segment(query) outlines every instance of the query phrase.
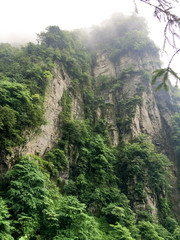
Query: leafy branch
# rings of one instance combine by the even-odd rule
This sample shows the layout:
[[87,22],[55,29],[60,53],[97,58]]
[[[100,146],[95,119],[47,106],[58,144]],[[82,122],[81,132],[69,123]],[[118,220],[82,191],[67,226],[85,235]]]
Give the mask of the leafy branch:
[[165,87],[164,88],[167,92],[169,89],[167,83],[168,78],[169,74],[170,73],[174,78],[175,76],[176,82],[176,86],[178,86],[178,81],[180,81],[180,78],[177,73],[176,74],[170,66],[174,58],[180,51],[180,49],[178,49],[173,55],[170,60],[167,68],[161,69],[156,69],[153,73],[152,82],[151,82],[153,86],[155,84],[157,79],[160,78],[162,78],[162,82],[156,87],[156,91],[159,91],[161,87]]
[[[163,50],[165,53],[166,44],[168,43],[174,50],[175,48],[175,52],[172,56],[168,64],[168,67],[163,69],[158,69],[153,72],[154,75],[152,79],[152,84],[155,84],[158,78],[162,78],[162,83],[157,86],[156,91],[158,91],[162,86],[167,91],[168,91],[167,78],[168,80],[169,73],[175,77],[176,79],[176,86],[178,85],[178,81],[180,81],[180,77],[174,72],[170,66],[174,58],[180,51],[180,50],[177,46],[177,42],[180,38],[180,17],[172,13],[173,5],[173,3],[177,3],[180,1],[176,0],[172,0],[168,1],[164,0],[155,0],[157,1],[149,0],[139,0],[142,2],[154,8],[154,15],[159,21],[163,20],[165,22],[164,33],[164,37]],[[133,0],[135,5],[135,9],[137,13],[138,9],[137,7],[136,0]]]
[[[164,37],[163,50],[165,50],[166,45],[167,41],[169,45],[176,49],[177,49],[177,47],[176,43],[177,39],[180,39],[180,32],[178,32],[180,29],[180,18],[176,15],[171,12],[173,8],[173,2],[177,2],[178,4],[178,0],[173,0],[169,1],[163,0],[159,0],[155,1],[157,4],[152,3],[152,0],[139,0],[144,3],[145,3],[154,8],[154,16],[160,21],[163,19],[166,24],[165,23],[164,32]],[[170,32],[171,37],[168,35]]]
[[152,82],[151,80],[152,85],[154,85],[156,83],[157,79],[162,78],[162,82],[156,87],[155,91],[159,91],[163,86],[165,90],[168,91],[169,89],[167,82],[169,74],[170,74],[176,78],[176,84],[177,86],[177,82],[180,81],[180,77],[168,66],[167,68],[161,69],[163,68],[159,69],[157,69],[152,73],[154,74],[152,78]]

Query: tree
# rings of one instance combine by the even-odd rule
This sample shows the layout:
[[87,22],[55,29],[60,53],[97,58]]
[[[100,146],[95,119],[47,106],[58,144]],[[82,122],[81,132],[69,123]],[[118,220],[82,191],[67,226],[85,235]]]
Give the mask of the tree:
[[164,240],[164,238],[160,237],[156,231],[154,225],[151,223],[147,221],[148,222],[142,221],[141,222],[140,221],[138,225],[140,232],[141,236],[143,240]]
[[11,240],[15,239],[10,235],[10,233],[12,229],[11,225],[10,227],[10,223],[11,223],[9,219],[10,215],[8,211],[7,205],[6,205],[4,201],[0,196],[0,239],[4,240],[8,239]]
[[127,228],[122,226],[118,223],[116,225],[112,225],[112,229],[114,230],[110,231],[110,236],[109,240],[111,239],[118,240],[135,240],[131,235],[131,234]]
[[1,190],[0,194],[4,197],[9,207],[10,213],[13,220],[15,235],[16,237],[20,235],[26,235],[33,236],[36,232],[39,227],[39,222],[42,214],[42,210],[46,209],[48,204],[51,205],[47,202],[51,200],[50,199],[49,191],[47,187],[49,183],[48,178],[45,174],[42,173],[35,159],[28,157],[22,157],[19,161],[12,169],[5,174],[1,183]]
[[85,204],[80,203],[76,198],[77,197],[70,196],[66,196],[68,197],[63,197],[59,200],[57,210],[58,217],[60,225],[60,228],[57,235],[62,238],[56,238],[59,239],[79,239],[83,240],[87,239],[92,240],[90,239],[98,240],[102,239],[101,234],[98,228],[98,224],[95,221],[93,217],[87,215],[85,208],[86,208]]

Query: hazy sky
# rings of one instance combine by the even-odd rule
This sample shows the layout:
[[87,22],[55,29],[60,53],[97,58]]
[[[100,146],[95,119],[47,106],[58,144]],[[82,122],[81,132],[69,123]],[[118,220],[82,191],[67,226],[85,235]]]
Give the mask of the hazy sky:
[[[134,10],[134,5],[133,0],[0,0],[0,41],[6,41],[15,42],[20,41],[24,39],[35,38],[35,33],[42,31],[49,25],[57,25],[64,29],[71,29],[91,26],[93,24],[97,24],[106,19],[114,12],[122,12],[126,14],[131,14]],[[146,7],[142,10],[141,4],[139,4],[139,8],[140,14],[148,15],[152,16],[152,11],[149,15],[149,9]]]
[[[36,39],[36,33],[43,32],[48,25],[58,25],[62,29],[66,29],[68,30],[77,28],[88,27],[94,24],[97,24],[110,17],[113,12],[122,12],[125,14],[131,14],[134,10],[134,5],[133,0],[0,0],[0,42],[9,42],[14,43],[26,41],[31,41]],[[162,47],[163,41],[163,27],[157,20],[153,18],[153,12],[151,8],[137,0],[138,5],[139,15],[146,17],[148,21],[149,27],[151,33],[150,36],[156,43],[160,47]],[[180,3],[176,7],[176,12],[180,14]]]

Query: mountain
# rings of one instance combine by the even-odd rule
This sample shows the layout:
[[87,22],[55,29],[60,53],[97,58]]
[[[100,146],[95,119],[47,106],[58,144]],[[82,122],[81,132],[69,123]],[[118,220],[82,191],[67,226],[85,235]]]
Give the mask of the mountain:
[[179,152],[180,120],[179,107],[180,91],[169,84],[169,92],[162,89],[155,91],[156,86],[151,85],[152,72],[160,67],[160,61],[157,47],[149,38],[144,19],[134,16],[128,17],[120,15],[114,15],[110,20],[90,29],[78,30],[70,32],[61,30],[56,26],[50,26],[43,32],[38,35],[38,44],[30,43],[21,48],[16,48],[6,44],[0,45],[0,195],[1,206],[0,217],[1,239],[83,239],[124,239],[129,240],[140,239],[147,240],[180,239],[180,228],[179,224],[180,216],[179,167]]

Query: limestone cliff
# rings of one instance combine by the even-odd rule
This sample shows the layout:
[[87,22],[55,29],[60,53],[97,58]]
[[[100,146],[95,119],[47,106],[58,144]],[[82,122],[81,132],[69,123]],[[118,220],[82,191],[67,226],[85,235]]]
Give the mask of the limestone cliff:
[[[60,30],[58,26],[51,26],[39,35],[38,45],[30,43],[21,49],[15,49],[6,45],[0,45],[0,190],[0,199],[2,206],[6,206],[4,222],[8,233],[12,230],[13,239],[19,239],[23,237],[48,239],[83,238],[89,238],[89,225],[95,226],[91,239],[94,239],[94,232],[98,239],[119,239],[119,234],[126,239],[143,239],[150,236],[154,239],[177,239],[180,235],[180,166],[178,162],[180,155],[180,91],[170,86],[168,92],[161,88],[157,93],[155,89],[162,80],[158,78],[155,86],[151,84],[152,72],[161,67],[157,48],[149,38],[144,21],[134,16],[129,17],[119,16],[114,16],[111,20],[86,32],[79,30],[72,32]],[[87,220],[87,230],[80,231],[86,226],[78,219]],[[78,225],[80,232],[76,231]]]
[[[45,118],[46,124],[41,126],[38,133],[29,132],[26,138],[26,143],[14,149],[13,155],[7,157],[1,165],[1,173],[10,168],[15,158],[14,157],[32,154],[43,157],[46,152],[57,145],[59,136],[61,138],[62,130],[59,124],[62,107],[61,99],[65,90],[68,90],[72,100],[72,104],[71,113],[72,119],[85,120],[85,116],[86,100],[84,96],[84,91],[91,89],[97,101],[94,105],[94,125],[100,119],[104,120],[109,133],[111,144],[116,147],[133,139],[141,133],[149,135],[159,152],[168,156],[172,162],[172,170],[174,177],[172,180],[175,196],[173,200],[175,203],[180,202],[180,196],[177,189],[177,168],[174,156],[170,135],[171,124],[170,120],[175,111],[171,95],[171,91],[169,92],[161,91],[156,94],[150,82],[150,76],[153,70],[160,68],[158,54],[146,49],[140,53],[133,51],[127,51],[114,60],[112,59],[110,51],[105,49],[98,49],[95,54],[96,58],[94,62],[88,69],[90,76],[89,78],[85,75],[87,82],[91,80],[91,82],[86,90],[84,82],[75,90],[72,91],[74,79],[69,69],[65,67],[65,63],[57,64],[52,78],[47,89],[44,105],[45,107]],[[149,206],[152,208],[152,214],[157,215],[157,197],[147,184],[145,188],[146,197],[143,202],[134,202],[134,208],[145,209]],[[74,154],[73,149],[68,155],[69,165],[78,158],[78,153]],[[66,172],[60,174],[61,179],[67,180],[69,173],[66,168]],[[174,204],[176,213],[180,212],[180,207]],[[98,102],[98,96],[101,103]]]
[[[61,129],[59,129],[59,115],[62,110],[61,99],[64,91],[70,88],[72,82],[71,78],[64,69],[62,65],[55,69],[54,75],[48,87],[46,95],[44,104],[45,108],[45,119],[46,123],[43,125],[41,127],[38,134],[34,133],[27,135],[27,143],[19,148],[18,149],[20,155],[24,156],[30,154],[42,156],[49,150],[53,148],[57,144],[58,138],[61,132]],[[80,96],[75,97],[77,98],[73,97],[72,108],[72,117],[75,119],[82,119],[83,111],[81,107],[82,103],[82,100]]]
[[[173,185],[173,195],[172,199],[174,211],[179,219],[179,204],[180,198],[177,185],[177,174],[178,172],[170,136],[171,126],[171,117],[175,112],[175,107],[174,107],[171,95],[171,90],[166,93],[163,89],[156,93],[149,80],[145,79],[139,74],[135,74],[126,78],[121,89],[113,93],[111,89],[107,89],[100,92],[101,96],[104,98],[105,104],[110,104],[109,110],[106,112],[105,116],[103,116],[107,123],[111,125],[110,135],[111,135],[111,143],[117,146],[121,140],[126,142],[138,136],[139,133],[143,133],[152,137],[152,140],[158,150],[169,157],[173,163],[172,166],[173,179],[171,180]],[[152,53],[144,53],[143,56],[136,56],[130,53],[126,54],[122,57],[120,57],[119,61],[114,64],[110,61],[107,53],[103,52],[98,52],[97,57],[97,64],[93,71],[96,79],[100,76],[104,75],[107,76],[117,78],[119,77],[124,68],[127,68],[133,65],[136,70],[142,70],[151,73],[160,66],[159,65],[158,58],[150,54]],[[136,104],[133,117],[128,129],[121,134],[117,122],[117,116],[123,117],[123,112],[121,108],[117,108],[117,103],[124,98],[131,99],[136,95],[139,94],[139,87],[140,85],[143,89],[140,95],[141,97],[141,104]],[[147,186],[146,191],[146,199],[144,203],[135,202],[135,208],[143,210],[147,205],[151,207],[153,216],[157,216],[157,200],[155,195]],[[98,114],[99,118],[102,113],[99,110]],[[126,112],[126,118],[130,113],[131,112]]]
[[[122,89],[116,93],[112,93],[111,89],[106,90],[101,92],[105,100],[105,103],[109,103],[114,104],[125,96],[130,99],[131,98],[138,93],[139,88],[138,87],[139,85],[143,85],[142,98],[142,103],[136,106],[136,112],[130,127],[131,131],[123,136],[124,139],[128,140],[133,138],[141,132],[152,136],[153,142],[157,145],[161,145],[161,150],[163,151],[165,145],[166,134],[164,130],[164,124],[170,125],[170,117],[173,112],[171,97],[169,92],[160,91],[160,92],[156,94],[150,82],[151,81],[147,81],[140,76],[140,74],[136,74],[136,76],[130,76],[124,81]],[[159,67],[159,63],[157,58],[145,53],[142,57],[138,56],[131,55],[130,53],[124,56],[120,59],[118,63],[114,64],[109,59],[107,54],[99,52],[97,55],[97,64],[94,69],[94,75],[96,79],[100,76],[104,75],[111,77],[118,77],[123,69],[131,66],[135,66],[135,70],[142,70],[146,71],[150,73]],[[116,124],[116,119],[112,117],[111,113],[111,120],[109,120],[107,115],[107,120],[114,128]],[[117,137],[111,141],[117,143]]]
[[[99,81],[99,77],[105,76],[111,78],[118,78],[123,70],[134,65],[134,74],[127,75],[123,83],[121,88],[114,91],[110,88],[106,89],[96,90],[98,95],[102,97],[104,102],[105,108],[97,107],[96,114],[97,119],[103,118],[108,126],[111,141],[112,145],[117,146],[122,141],[127,142],[142,133],[147,134],[152,137],[152,141],[160,152],[165,154],[170,158],[173,163],[173,172],[176,176],[177,169],[169,136],[170,126],[170,119],[174,111],[173,105],[170,92],[165,92],[162,90],[156,94],[149,80],[142,76],[141,70],[150,73],[159,66],[158,59],[149,53],[146,53],[141,56],[136,56],[129,53],[121,57],[118,62],[114,63],[110,60],[107,52],[98,51],[96,58],[96,64],[92,70],[95,81],[96,87],[98,87]],[[70,89],[72,80],[61,64],[56,70],[55,74],[49,86],[45,102],[45,107],[46,111],[45,116],[47,123],[42,126],[38,135],[34,135],[32,134],[28,136],[27,143],[18,150],[20,155],[35,154],[43,156],[45,152],[53,148],[57,143],[58,136],[61,134],[61,129],[59,129],[59,114],[62,110],[61,99],[64,90]],[[84,111],[82,94],[78,93],[75,98],[72,93],[72,118],[83,120],[83,115]],[[124,112],[118,103],[124,99],[132,99],[138,94],[141,98],[141,102],[134,106],[133,114],[131,117],[130,112]],[[147,205],[151,206],[156,215],[156,197],[147,186],[146,192],[147,196],[144,207]],[[125,118],[129,117],[132,118],[127,128],[125,130],[125,121],[120,124],[123,125],[119,127],[117,117]],[[177,191],[176,177],[173,181],[175,192]],[[177,194],[175,202],[179,200],[179,195]],[[143,208],[142,204],[138,205],[135,207]],[[142,88],[139,94],[139,85]],[[125,104],[129,105],[128,100]],[[124,128],[122,133],[121,127]]]

